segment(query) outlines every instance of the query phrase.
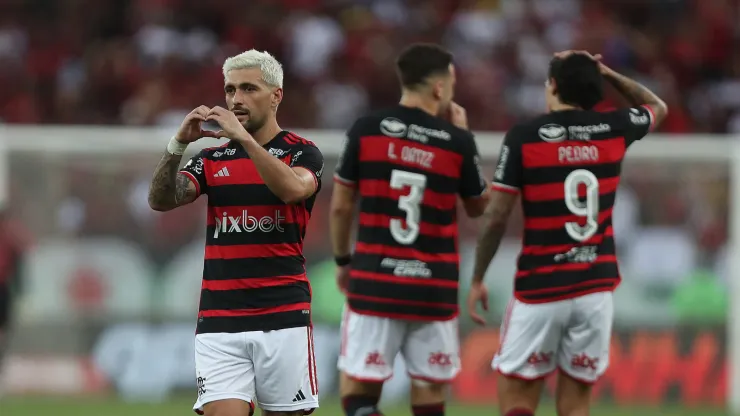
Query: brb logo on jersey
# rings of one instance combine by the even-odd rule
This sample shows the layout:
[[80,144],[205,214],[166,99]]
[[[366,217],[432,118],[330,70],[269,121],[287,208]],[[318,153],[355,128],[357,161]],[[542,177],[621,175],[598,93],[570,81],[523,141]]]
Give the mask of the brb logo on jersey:
[[629,116],[631,124],[640,125],[646,125],[650,123],[650,119],[648,115],[643,114],[639,109],[635,108],[631,108]]
[[238,233],[245,232],[249,233],[257,231],[266,232],[284,232],[284,228],[285,218],[279,210],[275,210],[274,214],[269,216],[264,216],[260,218],[249,215],[248,210],[243,210],[241,216],[229,216],[224,212],[221,217],[215,217],[216,225],[213,238],[218,238],[221,233]]

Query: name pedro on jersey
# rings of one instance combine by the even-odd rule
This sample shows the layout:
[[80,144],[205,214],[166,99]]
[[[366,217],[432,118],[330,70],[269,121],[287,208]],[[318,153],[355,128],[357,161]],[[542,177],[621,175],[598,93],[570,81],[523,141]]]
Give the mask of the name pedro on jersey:
[[[400,158],[403,162],[415,164],[428,169],[432,169],[432,162],[434,157],[434,153],[410,146],[402,146],[400,154]],[[399,156],[396,152],[395,145],[394,143],[390,143],[388,149],[388,158],[391,160],[397,160]]]
[[597,146],[591,145],[577,145],[573,146],[560,146],[558,149],[558,159],[560,163],[567,164],[572,163],[595,162],[599,162],[599,151]]

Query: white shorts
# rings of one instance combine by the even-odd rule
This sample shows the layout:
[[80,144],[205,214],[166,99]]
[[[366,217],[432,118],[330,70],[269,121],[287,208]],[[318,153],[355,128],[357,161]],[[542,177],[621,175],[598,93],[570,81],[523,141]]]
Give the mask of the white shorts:
[[338,368],[348,376],[359,381],[372,382],[382,382],[392,377],[395,358],[399,351],[403,356],[409,376],[414,379],[438,383],[452,381],[460,370],[458,327],[457,319],[442,321],[423,322],[402,320],[359,314],[345,306],[341,328],[342,340]]
[[501,338],[499,350],[493,360],[492,367],[504,375],[529,380],[540,379],[550,374],[558,368],[575,379],[587,383],[593,383],[606,371],[609,361],[609,352],[613,315],[613,303],[612,292],[599,292],[567,300],[538,304],[527,304],[515,299],[510,301],[501,329]]
[[318,407],[318,386],[314,356],[312,327],[297,327],[270,331],[258,331],[239,333],[217,333],[197,334],[195,338],[195,358],[198,393],[198,399],[193,408],[200,414],[204,405],[210,402],[227,399],[240,399],[253,406],[255,398],[260,408],[268,411],[283,412],[302,410],[308,411]]

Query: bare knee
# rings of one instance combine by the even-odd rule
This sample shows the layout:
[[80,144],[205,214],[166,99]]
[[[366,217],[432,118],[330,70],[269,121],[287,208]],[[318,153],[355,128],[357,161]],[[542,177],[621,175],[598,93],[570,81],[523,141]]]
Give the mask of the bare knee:
[[254,412],[253,406],[251,404],[241,400],[235,399],[228,399],[224,400],[220,400],[208,403],[203,406],[204,414],[206,416],[251,416]]
[[429,382],[420,380],[413,379],[411,386],[411,404],[415,406],[418,405],[439,404],[445,401],[448,388],[448,383]]
[[577,380],[565,373],[561,371],[558,378],[556,393],[556,402],[557,414],[560,416],[589,416],[590,401],[592,385],[588,383]]
[[340,397],[355,396],[380,397],[382,392],[383,382],[373,382],[361,381],[353,378],[342,372],[340,375]]
[[340,395],[342,399],[342,407],[345,415],[370,415],[381,414],[378,408],[378,404],[382,391],[383,381],[371,382],[358,380],[351,377],[342,371],[340,374]]
[[532,413],[537,409],[544,385],[544,379],[528,380],[505,376],[499,373],[498,384],[499,406],[502,415],[506,415],[515,410],[524,411],[528,411]]

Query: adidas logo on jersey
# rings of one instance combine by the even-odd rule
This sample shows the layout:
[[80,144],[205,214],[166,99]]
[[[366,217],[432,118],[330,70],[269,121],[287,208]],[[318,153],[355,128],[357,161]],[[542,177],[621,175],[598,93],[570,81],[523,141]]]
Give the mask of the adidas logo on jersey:
[[301,401],[306,399],[305,395],[303,394],[302,390],[299,389],[299,390],[295,397],[292,401],[295,402]]
[[230,174],[227,167],[223,167],[223,168],[219,170],[216,174],[212,175],[215,177],[226,177],[230,176]]

